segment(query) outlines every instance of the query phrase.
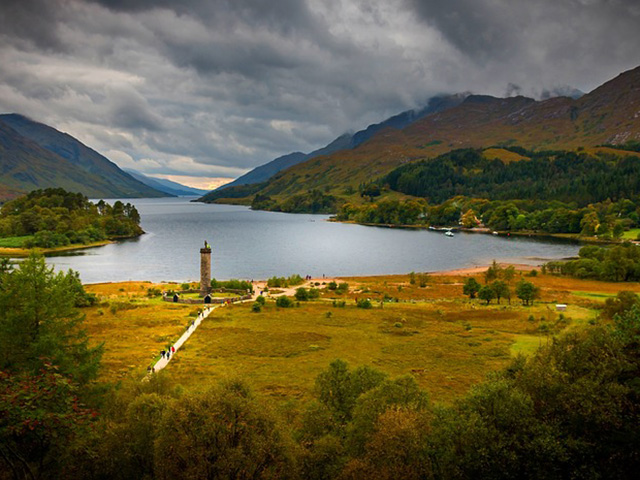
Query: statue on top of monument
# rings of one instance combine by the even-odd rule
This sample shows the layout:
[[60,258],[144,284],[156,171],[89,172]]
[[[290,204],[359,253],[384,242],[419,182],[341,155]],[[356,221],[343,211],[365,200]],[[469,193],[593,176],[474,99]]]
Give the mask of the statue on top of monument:
[[204,243],[204,247],[205,249],[209,249],[210,247],[209,243],[205,240]]

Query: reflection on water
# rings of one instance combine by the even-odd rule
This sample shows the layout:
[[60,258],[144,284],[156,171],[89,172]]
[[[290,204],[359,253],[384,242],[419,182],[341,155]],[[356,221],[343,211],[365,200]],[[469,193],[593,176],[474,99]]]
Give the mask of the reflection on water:
[[443,233],[419,229],[384,228],[326,222],[327,215],[299,215],[254,211],[241,206],[194,204],[183,198],[133,200],[141,215],[143,228],[147,233],[140,238],[50,257],[46,260],[60,270],[71,268],[80,272],[81,279],[87,283],[130,280],[171,281],[197,280],[199,276],[199,250],[205,239],[212,244],[213,276],[218,279],[239,278],[267,278],[274,275],[307,274],[315,276],[392,274],[414,271],[432,271],[483,265],[495,259],[517,263],[539,264],[549,260],[575,256],[580,246],[574,242],[536,237],[498,236],[457,232],[454,237],[446,237]]

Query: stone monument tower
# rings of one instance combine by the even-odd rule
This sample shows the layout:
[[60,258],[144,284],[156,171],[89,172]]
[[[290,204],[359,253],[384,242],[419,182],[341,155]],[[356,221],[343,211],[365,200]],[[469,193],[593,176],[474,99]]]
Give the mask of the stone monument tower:
[[200,273],[200,296],[204,297],[211,292],[211,250],[210,246],[206,240],[204,243],[204,248],[200,249],[201,258]]

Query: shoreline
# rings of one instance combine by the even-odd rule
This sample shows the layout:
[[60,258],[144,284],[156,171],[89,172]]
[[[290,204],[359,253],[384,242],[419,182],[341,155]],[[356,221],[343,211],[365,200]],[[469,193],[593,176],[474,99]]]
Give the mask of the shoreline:
[[457,226],[448,227],[423,225],[399,224],[388,224],[366,223],[358,222],[351,220],[337,220],[333,217],[326,220],[328,222],[386,228],[425,230],[437,232],[443,232],[448,230],[456,232],[462,232],[476,234],[494,235],[507,237],[509,236],[547,238],[577,243],[600,244],[620,244],[629,241],[633,244],[639,242],[627,239],[601,239],[597,237],[585,237],[578,234],[566,233],[553,233],[529,231],[494,231],[487,227],[477,227],[469,228]]
[[29,249],[25,248],[0,247],[0,257],[23,258],[28,257],[31,252],[34,251],[45,256],[49,254],[92,248],[102,247],[111,244],[116,243],[116,240],[103,240],[105,241],[95,242],[90,244],[74,245],[69,245],[61,247],[47,248],[40,248],[38,247]]
[[[416,274],[423,273],[433,276],[465,276],[474,275],[485,272],[492,264],[488,263],[489,264],[447,270],[443,270],[424,272],[415,272]],[[298,286],[303,286],[312,283],[327,283],[333,281],[355,279],[390,277],[400,277],[407,276],[410,272],[402,273],[371,275],[330,276],[323,278],[312,278]],[[83,283],[83,285],[104,285],[131,284],[170,285],[174,284],[178,285],[185,282],[175,281],[154,282],[147,280],[127,280],[123,281],[110,281],[90,283]],[[498,265],[502,267],[514,266],[516,271],[527,272],[535,269],[539,269],[541,265],[534,265],[517,263],[497,262]],[[253,281],[254,286],[262,285],[266,284],[267,279],[258,279]]]

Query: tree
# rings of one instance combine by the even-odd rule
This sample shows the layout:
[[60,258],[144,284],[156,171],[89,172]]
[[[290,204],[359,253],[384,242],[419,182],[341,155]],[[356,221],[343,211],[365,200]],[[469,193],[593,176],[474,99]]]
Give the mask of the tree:
[[463,288],[463,293],[473,299],[475,298],[477,294],[481,287],[480,282],[479,284],[475,278],[471,277],[465,281]]
[[501,298],[508,299],[510,303],[511,294],[510,290],[506,282],[499,280],[495,280],[497,281],[492,282],[491,287],[494,293],[499,305]]
[[502,268],[494,259],[491,265],[487,270],[485,273],[485,283],[488,283],[499,278],[502,272]]
[[82,289],[77,274],[71,271],[67,273],[54,273],[53,268],[46,265],[43,257],[32,254],[15,270],[2,274],[0,278],[0,368],[12,371],[26,371],[34,374],[40,371],[44,361],[50,362],[63,374],[71,375],[77,383],[86,384],[97,376],[103,346],[89,347],[86,332],[82,327],[83,317],[75,307]]
[[640,297],[635,292],[629,291],[619,291],[615,298],[606,298],[602,314],[605,318],[612,319],[617,315],[621,315],[631,310],[634,305],[640,305]]
[[347,363],[339,359],[332,362],[327,370],[318,375],[315,382],[315,388],[320,402],[330,410],[338,422],[343,424],[350,420],[357,398],[363,393],[379,385],[385,378],[384,374],[369,367],[360,367],[353,371],[350,371]]
[[425,411],[429,405],[429,400],[427,394],[421,390],[414,377],[407,375],[391,380],[386,380],[358,397],[353,412],[353,420],[348,429],[348,445],[351,452],[356,455],[362,454],[369,437],[373,433],[378,417],[391,408],[396,409],[400,407],[409,409],[413,411]]
[[478,292],[478,298],[482,300],[486,301],[487,305],[497,296],[492,288],[492,287],[485,285],[486,286],[482,286]]
[[3,478],[9,478],[9,472],[13,473],[13,478],[65,478],[60,472],[71,442],[77,438],[87,434],[96,413],[83,405],[78,398],[78,386],[67,376],[60,374],[55,366],[44,361],[39,372],[33,374],[24,372],[10,373],[0,370],[0,468]]
[[214,478],[254,479],[261,478],[286,478],[295,476],[291,447],[278,421],[265,402],[259,400],[243,382],[232,380],[216,386],[203,393],[186,394],[167,405],[163,412],[155,442],[155,474],[158,479],[182,478],[187,479]]
[[528,305],[533,304],[534,299],[538,298],[539,294],[539,288],[532,283],[522,279],[516,284],[516,296],[521,299],[524,305]]

